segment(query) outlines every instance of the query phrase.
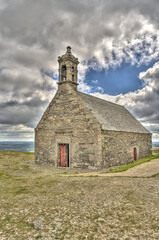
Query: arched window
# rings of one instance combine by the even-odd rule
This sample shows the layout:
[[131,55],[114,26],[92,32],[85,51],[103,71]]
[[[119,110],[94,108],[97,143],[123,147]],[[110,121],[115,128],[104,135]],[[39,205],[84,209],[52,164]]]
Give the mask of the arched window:
[[66,75],[66,65],[63,65],[62,68],[62,74],[65,75]]
[[66,69],[66,65],[63,65],[62,68],[62,74],[61,81],[65,81],[66,79],[66,74],[67,76]]
[[66,80],[66,76],[61,75],[63,76],[61,76],[61,81],[65,81]]
[[72,67],[72,72],[74,72],[74,67]]
[[72,80],[74,83],[74,75],[72,75]]

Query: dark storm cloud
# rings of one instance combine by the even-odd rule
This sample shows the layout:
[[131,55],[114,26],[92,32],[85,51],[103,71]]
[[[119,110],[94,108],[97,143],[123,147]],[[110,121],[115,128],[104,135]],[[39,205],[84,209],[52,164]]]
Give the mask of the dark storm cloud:
[[157,125],[153,124],[155,125],[151,125],[149,128],[151,132],[158,133],[159,135],[159,123],[158,125],[156,124]]
[[9,106],[10,107],[18,105],[18,102],[16,101],[10,101],[6,103],[2,103],[2,105],[0,102],[0,108],[5,108]]
[[[57,62],[57,56],[63,54],[67,45],[71,45],[73,49],[73,53],[78,56],[81,63],[79,67],[79,72],[80,88],[84,90],[91,88],[83,82],[84,75],[88,67],[97,68],[103,68],[107,69],[111,66],[115,68],[120,65],[123,60],[130,63],[139,65],[143,63],[148,63],[159,57],[159,32],[158,28],[159,20],[159,9],[157,0],[136,0],[132,1],[126,0],[115,1],[95,0],[90,1],[86,0],[23,0],[0,0],[0,114],[0,123],[7,123],[11,126],[21,124],[27,127],[35,127],[46,106],[54,95],[57,88],[56,84]],[[159,71],[155,70],[154,74],[147,72],[143,78],[146,85],[144,91],[140,91],[131,95],[117,96],[115,100],[127,106],[140,118],[154,121],[159,119],[154,114],[158,109],[156,104],[158,100],[159,85],[158,77]],[[149,81],[153,76],[153,81]]]
[[56,82],[50,77],[40,70],[23,68],[19,67],[20,68],[5,68],[0,71],[0,78],[1,82],[0,89],[0,120],[0,124],[9,124],[10,126],[22,124],[26,126],[34,128],[36,125],[36,123],[40,118],[43,112],[54,95],[56,88]]
[[4,103],[0,104],[0,108],[4,108],[18,106],[18,105],[23,107],[26,106],[31,107],[29,108],[42,106],[44,105],[45,107],[48,102],[48,100],[42,101],[39,97],[35,97],[30,100],[26,101],[24,101],[19,103],[18,101],[11,101]]
[[22,105],[6,106],[5,108],[1,108],[0,120],[0,124],[6,124],[15,125],[22,124],[29,127],[35,128],[36,124],[36,122],[40,119],[42,114],[41,114],[46,108],[48,104],[49,103],[46,103],[41,106],[31,106],[30,108],[30,105]]

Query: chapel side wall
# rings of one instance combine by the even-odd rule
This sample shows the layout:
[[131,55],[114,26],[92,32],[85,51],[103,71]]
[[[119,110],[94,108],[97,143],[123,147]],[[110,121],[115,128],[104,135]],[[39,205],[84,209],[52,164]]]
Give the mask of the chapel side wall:
[[133,149],[136,148],[137,152],[137,160],[144,158],[151,154],[152,154],[152,135],[148,133],[149,134],[143,133],[129,133],[125,132],[109,131],[102,130],[102,137],[103,155],[104,167],[118,166],[126,164],[133,162]]
[[54,100],[49,106],[42,119],[35,130],[35,162],[44,164],[49,163],[56,167],[60,166],[59,165],[59,143],[68,143],[70,148],[69,150],[70,152],[70,167],[89,168],[91,169],[96,168],[100,168],[102,164],[102,151],[101,132],[100,125],[96,119],[88,109],[81,101],[77,96],[76,91],[71,87],[68,84],[67,88],[65,82],[64,88],[60,87],[60,91],[58,91]]

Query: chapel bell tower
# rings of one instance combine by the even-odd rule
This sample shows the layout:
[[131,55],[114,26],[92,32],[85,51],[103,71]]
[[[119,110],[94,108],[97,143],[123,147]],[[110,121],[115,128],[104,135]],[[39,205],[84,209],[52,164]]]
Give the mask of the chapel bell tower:
[[58,84],[60,89],[62,87],[63,89],[67,87],[67,85],[71,85],[73,88],[77,90],[77,84],[78,86],[77,78],[78,72],[77,67],[79,63],[78,58],[74,57],[71,52],[71,47],[69,46],[68,45],[66,53],[60,57],[60,56],[58,57],[59,69],[59,75]]

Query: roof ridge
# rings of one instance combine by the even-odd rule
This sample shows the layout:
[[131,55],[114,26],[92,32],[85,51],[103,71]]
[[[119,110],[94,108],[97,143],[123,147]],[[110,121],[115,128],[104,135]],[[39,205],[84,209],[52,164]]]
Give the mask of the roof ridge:
[[104,99],[102,99],[93,95],[88,94],[80,91],[77,91],[78,93],[83,94],[90,97],[95,98],[101,101],[111,103],[109,104],[117,105],[117,106],[125,108],[125,106],[112,102]]

